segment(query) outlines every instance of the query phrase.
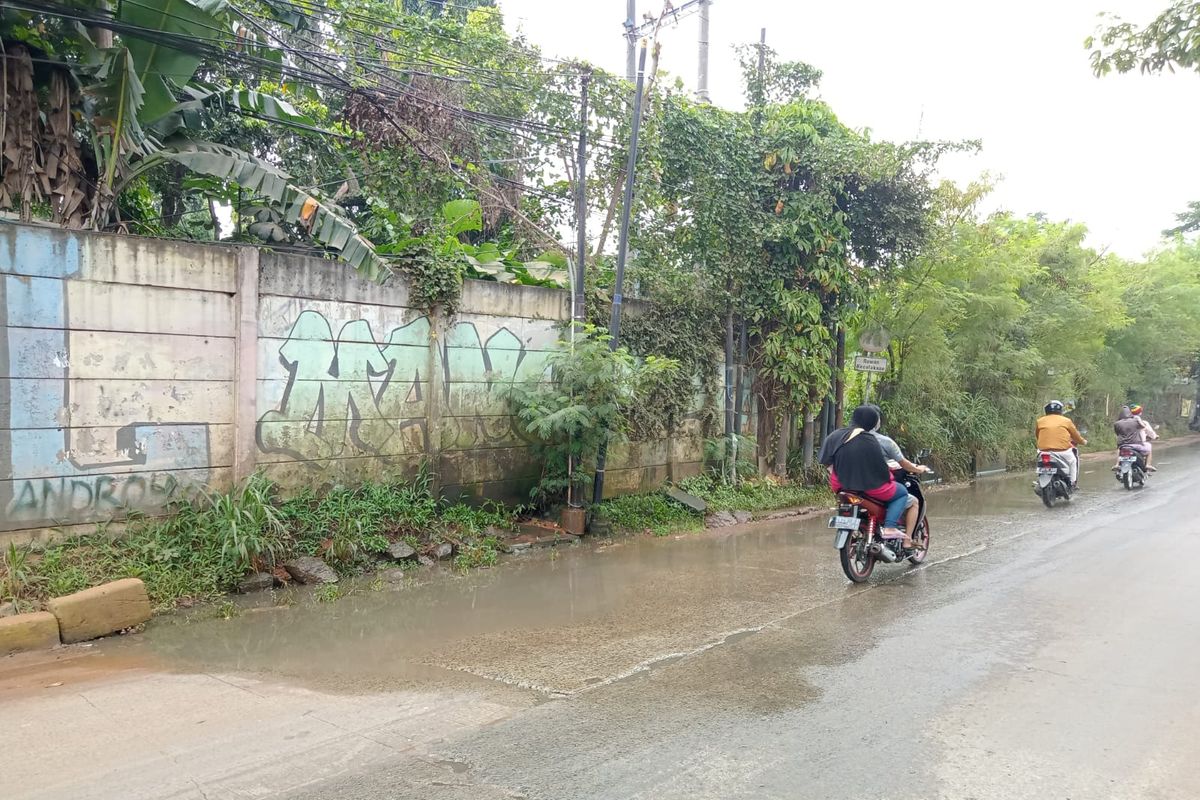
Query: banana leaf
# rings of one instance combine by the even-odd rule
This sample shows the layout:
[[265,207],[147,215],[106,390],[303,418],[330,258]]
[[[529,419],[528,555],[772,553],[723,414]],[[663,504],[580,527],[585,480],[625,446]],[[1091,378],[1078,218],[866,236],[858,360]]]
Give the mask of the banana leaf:
[[[130,35],[123,36],[135,65],[139,80],[145,88],[143,101],[136,110],[138,120],[144,124],[157,120],[171,112],[176,104],[175,88],[185,86],[193,78],[205,52],[230,36],[230,28],[217,16],[185,0],[125,0],[118,5],[117,19],[121,22],[169,35],[172,42],[190,40],[191,44],[183,46],[163,44],[159,38],[152,35],[142,38]],[[220,4],[212,4],[212,8],[223,15],[224,10]]]
[[139,162],[137,175],[164,161],[171,161],[182,165],[191,171],[229,181],[270,202],[280,213],[285,222],[303,226],[315,240],[336,253],[366,278],[380,282],[392,272],[377,253],[372,243],[359,234],[354,224],[345,218],[335,206],[291,183],[291,176],[270,164],[247,153],[226,146],[206,142],[176,141],[166,143],[161,149]]

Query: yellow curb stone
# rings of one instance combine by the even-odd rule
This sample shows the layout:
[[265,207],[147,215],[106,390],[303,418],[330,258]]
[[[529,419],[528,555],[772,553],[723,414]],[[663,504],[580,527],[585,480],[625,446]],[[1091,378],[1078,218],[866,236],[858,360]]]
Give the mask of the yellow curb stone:
[[53,614],[46,612],[36,612],[0,618],[0,656],[26,651],[50,648],[59,644],[59,631],[58,622]]
[[151,606],[144,583],[138,579],[131,578],[116,581],[48,601],[47,608],[57,618],[63,643],[80,642],[104,636],[143,623],[151,617]]

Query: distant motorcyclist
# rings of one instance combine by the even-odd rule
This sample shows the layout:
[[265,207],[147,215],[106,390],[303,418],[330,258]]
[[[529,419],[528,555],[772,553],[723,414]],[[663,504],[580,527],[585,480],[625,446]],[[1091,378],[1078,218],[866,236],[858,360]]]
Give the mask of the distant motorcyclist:
[[1143,406],[1135,404],[1129,408],[1132,415],[1139,425],[1142,436],[1141,441],[1145,448],[1146,462],[1146,468],[1148,472],[1156,472],[1156,468],[1151,465],[1152,451],[1150,442],[1158,438],[1158,435],[1151,424],[1142,416],[1143,410]]
[[1130,406],[1123,406],[1113,427],[1117,440],[1118,449],[1127,448],[1139,453],[1145,457],[1148,463],[1150,448],[1144,441],[1144,432],[1139,420],[1133,415]]
[[1073,487],[1077,488],[1078,470],[1078,455],[1075,448],[1087,444],[1087,440],[1080,434],[1071,420],[1063,414],[1064,404],[1057,400],[1052,400],[1044,406],[1045,415],[1038,419],[1035,426],[1038,451],[1057,453],[1068,466],[1069,479]]
[[850,426],[836,430],[823,441],[818,458],[820,463],[830,468],[831,486],[835,492],[846,491],[856,493],[887,506],[881,535],[888,539],[904,539],[903,547],[913,548],[911,533],[899,527],[901,517],[908,506],[909,495],[907,489],[894,479],[879,441],[874,434],[880,426],[881,416],[877,409],[867,404],[854,409]]

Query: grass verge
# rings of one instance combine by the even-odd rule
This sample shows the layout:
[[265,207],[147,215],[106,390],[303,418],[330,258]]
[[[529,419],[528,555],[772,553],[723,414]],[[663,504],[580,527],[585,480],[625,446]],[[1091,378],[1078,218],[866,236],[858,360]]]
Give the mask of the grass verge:
[[[735,487],[724,483],[716,476],[702,475],[680,481],[679,488],[704,500],[710,512],[723,511],[769,511],[785,508],[833,503],[833,498],[827,487],[775,481],[768,479],[752,479],[743,481]],[[633,531],[646,531],[660,536],[672,533],[698,530],[704,527],[703,517],[662,494],[656,493],[645,495],[628,495],[604,501],[596,510],[597,516],[610,522],[616,527]]]
[[322,557],[343,576],[360,574],[380,566],[382,553],[395,541],[404,540],[420,552],[448,542],[456,548],[455,566],[462,569],[493,565],[498,559],[500,540],[487,533],[489,526],[512,527],[516,510],[493,505],[477,508],[441,502],[432,493],[426,476],[412,482],[367,483],[353,488],[338,488],[320,496],[310,491],[284,501],[270,482],[258,474],[230,493],[203,495],[173,508],[169,516],[131,520],[121,535],[113,535],[102,525],[93,533],[34,548],[11,547],[0,553],[0,601],[13,600],[22,611],[37,608],[44,600],[124,577],[142,578],[157,610],[218,597],[235,589],[240,579],[253,570],[270,571],[291,557],[307,554]]

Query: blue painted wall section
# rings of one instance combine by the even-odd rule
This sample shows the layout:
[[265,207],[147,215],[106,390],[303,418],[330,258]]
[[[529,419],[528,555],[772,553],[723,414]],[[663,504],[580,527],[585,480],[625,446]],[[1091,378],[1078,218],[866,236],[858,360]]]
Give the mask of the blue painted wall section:
[[[117,417],[102,430],[72,427],[73,385],[69,284],[85,280],[85,236],[9,225],[0,230],[0,317],[4,329],[0,344],[0,420],[4,421],[0,436],[0,510],[0,531],[104,520],[128,510],[154,511],[208,478],[209,448],[207,421],[165,424]],[[111,437],[98,448],[97,435]]]

